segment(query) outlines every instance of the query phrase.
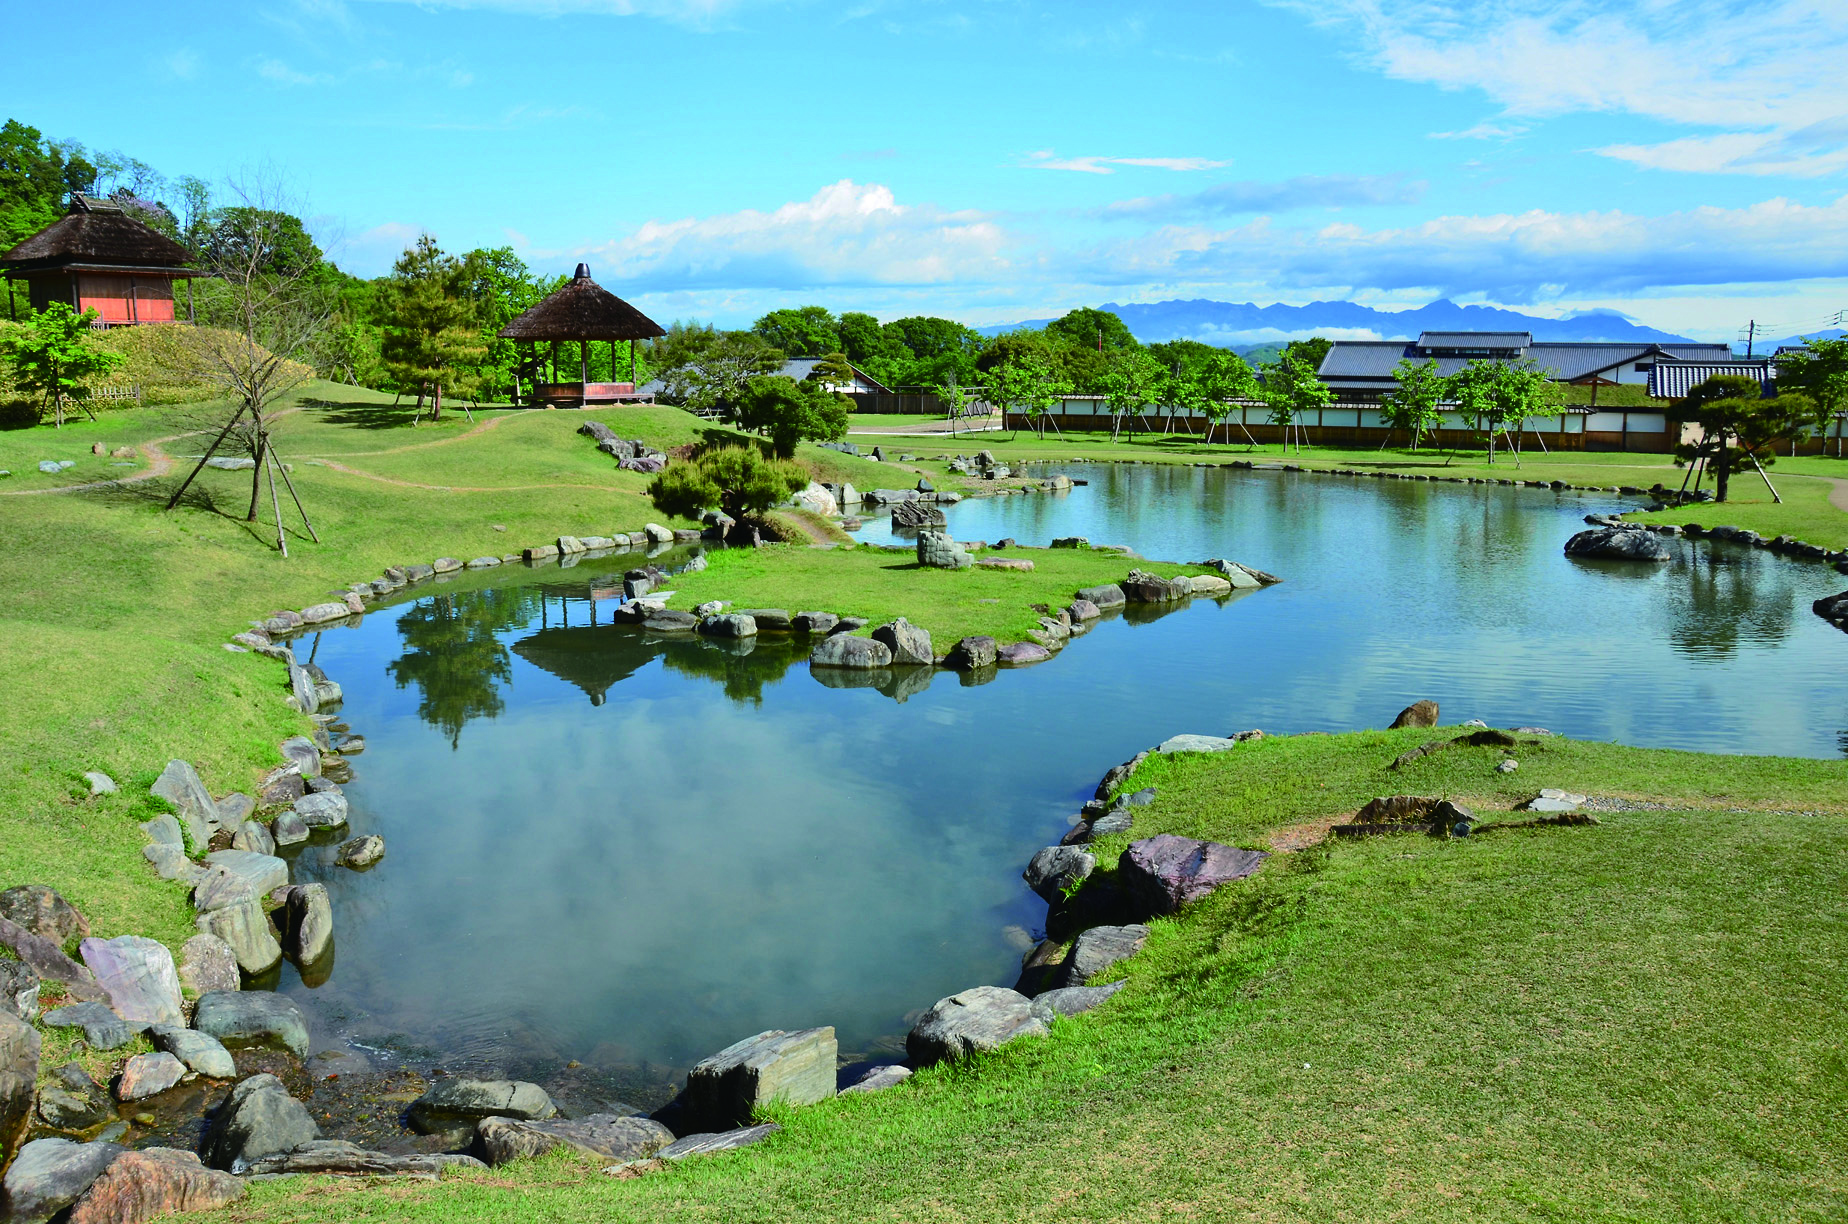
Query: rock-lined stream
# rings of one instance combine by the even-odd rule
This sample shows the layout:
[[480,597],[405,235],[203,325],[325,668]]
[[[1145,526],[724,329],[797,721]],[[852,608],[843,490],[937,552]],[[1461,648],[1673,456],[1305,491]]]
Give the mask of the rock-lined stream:
[[[760,1029],[835,1024],[843,1051],[898,1052],[910,1015],[963,986],[1010,981],[1044,909],[1018,878],[1032,852],[1060,836],[1104,767],[1178,731],[1336,731],[1382,723],[1414,697],[1439,699],[1448,723],[1474,717],[1644,745],[1817,756],[1843,752],[1848,692],[1839,682],[1840,632],[1808,613],[1809,601],[1840,586],[1831,571],[1728,545],[1674,541],[1675,561],[1650,567],[1567,561],[1560,549],[1587,513],[1626,508],[1616,497],[1186,468],[1081,465],[1063,470],[1092,482],[1072,493],[971,500],[947,511],[953,535],[1037,544],[1073,533],[1169,559],[1232,556],[1286,577],[1283,585],[1149,619],[1110,618],[1051,662],[968,687],[946,671],[908,692],[828,688],[809,673],[802,649],[768,636],[743,649],[611,626],[610,601],[591,597],[633,557],[488,576],[468,573],[319,638],[315,658],[345,689],[343,716],[369,743],[350,786],[354,833],[384,833],[391,853],[363,875],[333,866],[331,846],[306,847],[294,878],[330,886],[339,934],[332,977],[312,990],[288,973],[283,986],[315,1016],[318,1035],[445,1066],[484,1063],[556,1086],[574,1077],[642,1106],[665,1100],[667,1080],[699,1058]],[[895,538],[876,518],[865,537]]]

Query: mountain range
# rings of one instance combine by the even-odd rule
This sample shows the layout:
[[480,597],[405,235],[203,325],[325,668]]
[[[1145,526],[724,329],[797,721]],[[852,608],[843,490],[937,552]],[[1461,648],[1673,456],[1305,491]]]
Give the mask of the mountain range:
[[[1315,301],[1301,307],[1279,303],[1265,306],[1204,300],[1171,301],[1143,304],[1104,304],[1101,309],[1117,314],[1139,340],[1148,343],[1186,338],[1227,347],[1262,345],[1318,334],[1340,339],[1413,338],[1425,330],[1528,331],[1539,341],[1687,342],[1689,338],[1637,324],[1618,312],[1607,310],[1580,311],[1563,318],[1546,318],[1501,308],[1439,300],[1414,309],[1394,311],[1381,310],[1349,301]],[[977,329],[988,335],[1043,325],[1051,320],[1040,319]]]

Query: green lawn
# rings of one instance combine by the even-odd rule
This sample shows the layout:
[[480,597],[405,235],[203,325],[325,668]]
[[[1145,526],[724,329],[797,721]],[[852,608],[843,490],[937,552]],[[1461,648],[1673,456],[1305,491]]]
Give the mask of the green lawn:
[[1152,762],[1135,779],[1160,788],[1137,833],[1174,830],[1259,846],[1273,829],[1351,811],[1368,796],[1405,790],[1468,796],[1488,808],[1554,784],[1664,798],[1685,808],[1603,814],[1600,826],[1481,833],[1464,841],[1395,836],[1276,854],[1258,875],[1156,924],[1148,949],[1124,968],[1130,986],[1105,1008],[961,1067],[928,1071],[884,1094],[777,1113],[786,1130],[763,1145],[626,1182],[602,1178],[593,1162],[559,1156],[413,1189],[263,1184],[229,1218],[247,1220],[1157,1220],[1768,1221],[1841,1219],[1848,1211],[1848,1090],[1840,1026],[1848,927],[1839,899],[1848,880],[1848,764],[1651,751],[1556,740],[1517,750],[1519,774],[1495,775],[1496,749],[1439,754],[1395,776],[1384,764],[1433,733],[1410,731],[1269,739],[1220,756]]
[[919,567],[911,550],[858,545],[827,551],[783,545],[752,551],[715,551],[705,572],[674,576],[672,607],[689,609],[709,600],[728,600],[738,607],[782,608],[787,611],[820,610],[868,617],[874,625],[902,616],[931,632],[937,653],[944,653],[959,637],[982,632],[1005,642],[1024,640],[1028,630],[1038,628],[1033,603],[1059,608],[1071,602],[1075,589],[1117,582],[1137,567],[1166,576],[1208,572],[1201,567],[1133,560],[1106,551],[1015,548],[976,554],[1031,560],[1035,568],[1028,572],[973,567],[956,571]]

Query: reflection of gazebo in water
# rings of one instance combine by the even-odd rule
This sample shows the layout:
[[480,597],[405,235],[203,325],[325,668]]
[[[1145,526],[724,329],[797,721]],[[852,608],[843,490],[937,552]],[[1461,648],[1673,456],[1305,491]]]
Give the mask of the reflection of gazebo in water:
[[663,645],[635,634],[612,632],[607,627],[544,628],[512,644],[512,650],[528,663],[584,691],[594,707],[604,705],[608,690],[643,667],[664,649]]
[[[579,263],[574,278],[503,327],[497,335],[526,344],[526,360],[521,364],[534,384],[527,403],[550,407],[583,407],[593,403],[652,401],[652,394],[638,394],[635,388],[636,362],[634,341],[664,336],[666,331],[631,305],[593,282],[586,264]],[[608,341],[611,379],[617,374],[617,341],[628,341],[630,381],[590,382],[591,344],[596,341]],[[577,343],[579,381],[559,381],[559,343]],[[542,361],[535,347],[549,341],[549,360]],[[542,363],[550,378],[539,377]]]

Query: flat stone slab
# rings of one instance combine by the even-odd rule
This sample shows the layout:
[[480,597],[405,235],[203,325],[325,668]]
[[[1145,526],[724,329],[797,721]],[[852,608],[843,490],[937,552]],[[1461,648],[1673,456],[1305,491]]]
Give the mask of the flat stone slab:
[[171,953],[160,941],[128,934],[108,941],[89,937],[81,943],[81,956],[109,997],[112,1009],[127,1021],[150,1024],[167,1023],[182,1019],[181,986]]
[[647,1117],[597,1114],[580,1119],[536,1121],[497,1116],[484,1118],[476,1125],[475,1150],[488,1165],[497,1166],[522,1157],[537,1156],[562,1145],[614,1161],[629,1161],[649,1158],[676,1141],[668,1127]]
[[907,1051],[912,1062],[920,1066],[963,1059],[974,1053],[995,1049],[1022,1036],[1043,1036],[1049,1031],[1045,1023],[1032,1015],[1030,1001],[1017,991],[995,986],[981,986],[942,998],[920,1019],[907,1036]]
[[850,1086],[840,1090],[841,1095],[876,1092],[897,1085],[912,1076],[912,1069],[901,1064],[889,1064],[870,1069]]
[[1520,810],[1547,813],[1567,813],[1577,811],[1587,800],[1587,795],[1569,792],[1554,788],[1547,788],[1540,791],[1539,795],[1521,806]]
[[1035,997],[1032,1004],[1032,1013],[1037,1019],[1049,1024],[1057,1017],[1067,1017],[1084,1013],[1104,1003],[1127,985],[1124,980],[1097,987],[1071,986],[1052,989]]
[[246,1184],[227,1173],[205,1168],[194,1153],[168,1148],[150,1148],[126,1152],[113,1161],[72,1209],[68,1224],[136,1224],[165,1215],[207,1211],[221,1207],[244,1196]]
[[326,1175],[343,1176],[428,1177],[440,1175],[447,1167],[486,1168],[483,1162],[473,1156],[448,1153],[392,1154],[368,1150],[348,1141],[317,1139],[300,1144],[290,1151],[257,1158],[249,1162],[245,1171],[252,1175]]
[[1059,988],[1081,987],[1093,976],[1138,953],[1145,944],[1149,935],[1149,927],[1139,924],[1090,928],[1078,936],[1060,969],[1056,981]]
[[211,1035],[175,1024],[158,1024],[149,1029],[149,1036],[155,1047],[176,1057],[193,1072],[214,1078],[229,1079],[237,1075],[235,1062],[222,1043]]
[[121,1018],[105,1004],[94,1002],[85,1002],[54,1009],[45,1013],[41,1022],[47,1027],[75,1027],[83,1030],[86,1043],[96,1050],[112,1050],[126,1044],[146,1026],[131,1023]]
[[1229,882],[1242,879],[1256,871],[1267,856],[1263,853],[1167,834],[1131,843],[1119,860],[1119,878],[1125,888],[1155,914],[1167,914]]
[[111,1142],[82,1143],[60,1138],[41,1138],[25,1144],[5,1173],[3,1198],[9,1221],[46,1221],[79,1199],[125,1149]]
[[1238,746],[1240,740],[1228,737],[1219,737],[1192,733],[1173,736],[1161,743],[1154,751],[1164,754],[1171,754],[1185,752],[1195,752],[1208,753],[1225,751]]
[[695,1123],[721,1129],[749,1124],[757,1108],[774,1101],[797,1106],[812,1104],[835,1095],[838,1048],[834,1028],[825,1026],[790,1032],[772,1029],[741,1041],[698,1063],[689,1074],[684,1099],[689,1116]]
[[270,992],[214,991],[201,996],[195,1012],[194,1028],[216,1038],[228,1048],[263,1046],[290,1051],[300,1057],[306,1057],[309,1046],[309,1032],[305,1016],[290,999]]
[[245,850],[228,849],[209,853],[205,859],[208,866],[219,867],[248,882],[256,896],[263,897],[289,882],[288,862],[278,857]]
[[755,1144],[780,1131],[781,1127],[775,1124],[763,1124],[721,1132],[689,1135],[660,1150],[657,1154],[658,1159],[670,1161],[683,1159],[690,1156],[735,1149]]
[[412,1126],[423,1133],[444,1133],[492,1116],[537,1120],[552,1117],[557,1111],[548,1094],[538,1085],[526,1081],[480,1080],[459,1077],[442,1080],[411,1104],[408,1114]]

